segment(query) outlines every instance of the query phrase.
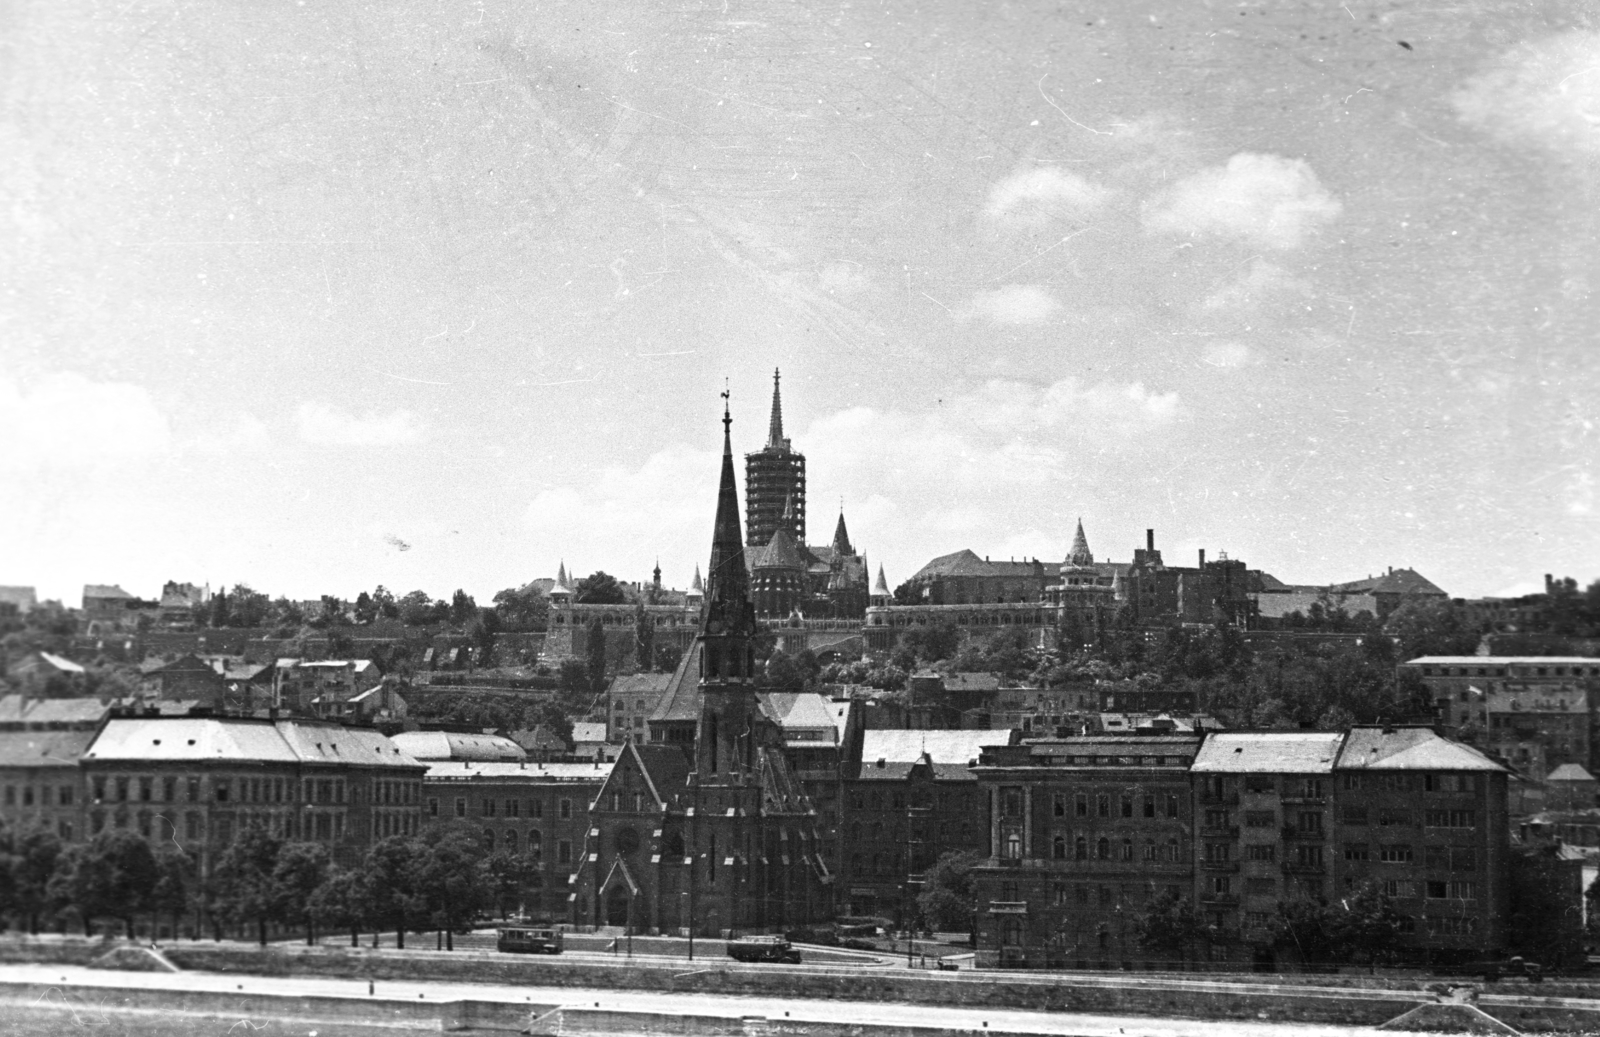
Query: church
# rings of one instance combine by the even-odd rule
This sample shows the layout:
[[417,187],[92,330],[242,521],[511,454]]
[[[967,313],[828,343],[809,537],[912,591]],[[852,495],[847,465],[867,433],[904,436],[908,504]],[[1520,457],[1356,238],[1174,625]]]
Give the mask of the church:
[[631,931],[716,936],[783,929],[832,919],[834,883],[823,856],[818,814],[784,756],[781,727],[757,696],[755,642],[759,631],[744,554],[731,445],[731,420],[725,403],[723,455],[712,548],[698,631],[650,722],[650,743],[628,741],[591,807],[589,829],[569,880],[570,921],[575,925],[624,927]]

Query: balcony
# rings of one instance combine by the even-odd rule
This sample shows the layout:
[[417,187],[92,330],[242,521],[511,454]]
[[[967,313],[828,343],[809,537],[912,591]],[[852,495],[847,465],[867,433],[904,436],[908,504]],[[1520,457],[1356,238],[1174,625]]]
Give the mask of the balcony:
[[1293,826],[1285,826],[1281,829],[1281,838],[1285,841],[1307,841],[1320,842],[1325,840],[1326,832],[1322,829],[1303,829]]
[[1239,902],[1238,894],[1230,893],[1206,892],[1201,895],[1201,903],[1220,906],[1237,906]]
[[1322,862],[1314,863],[1289,860],[1282,863],[1281,868],[1284,874],[1309,874],[1316,875],[1325,873],[1325,866]]
[[1313,805],[1320,806],[1326,804],[1326,795],[1284,794],[1280,800],[1285,805]]
[[1028,905],[1026,901],[990,901],[989,911],[990,915],[1020,915],[1024,916],[1028,914]]
[[1237,872],[1239,868],[1239,862],[1230,860],[1202,860],[1199,866],[1203,871],[1220,873],[1231,872]]
[[1231,826],[1207,826],[1203,825],[1200,830],[1201,838],[1231,839],[1238,839],[1240,832],[1239,827],[1235,825]]
[[1237,806],[1239,802],[1239,796],[1237,792],[1219,793],[1202,791],[1198,798],[1201,805],[1220,806]]

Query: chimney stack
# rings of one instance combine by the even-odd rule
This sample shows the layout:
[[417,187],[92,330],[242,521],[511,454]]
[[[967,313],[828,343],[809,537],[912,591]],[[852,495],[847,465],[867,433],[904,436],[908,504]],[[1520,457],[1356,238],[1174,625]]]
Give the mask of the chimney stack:
[[1544,593],[1549,596],[1553,591],[1553,578],[1552,574],[1546,573],[1544,576]]
[[1147,551],[1153,552],[1155,549],[1155,544],[1154,529],[1147,529]]
[[1206,563],[1206,549],[1200,548],[1198,554],[1198,558],[1199,568],[1203,569]]

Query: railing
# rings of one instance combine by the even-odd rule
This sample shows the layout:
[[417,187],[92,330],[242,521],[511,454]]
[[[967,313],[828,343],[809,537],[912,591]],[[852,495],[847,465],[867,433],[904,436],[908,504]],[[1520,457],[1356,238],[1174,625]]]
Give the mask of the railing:
[[1233,893],[1206,892],[1202,894],[1201,899],[1202,903],[1220,905],[1236,905],[1240,902],[1238,895]]
[[1239,826],[1201,826],[1200,833],[1202,838],[1238,839],[1240,832]]
[[1325,831],[1321,829],[1301,829],[1295,826],[1287,825],[1282,827],[1281,836],[1284,841],[1321,841],[1325,839]]
[[989,907],[989,913],[993,915],[1028,915],[1028,903],[1024,901],[991,901]]
[[1281,869],[1286,874],[1321,874],[1325,872],[1325,865],[1321,863],[1302,862],[1295,860],[1287,860],[1282,862]]
[[1213,872],[1237,872],[1239,868],[1239,862],[1230,860],[1201,860],[1200,865],[1202,870]]

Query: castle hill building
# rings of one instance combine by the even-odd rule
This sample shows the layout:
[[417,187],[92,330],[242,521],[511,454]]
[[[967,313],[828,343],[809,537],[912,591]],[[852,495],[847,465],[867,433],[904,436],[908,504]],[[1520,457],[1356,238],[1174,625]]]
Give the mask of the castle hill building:
[[901,601],[874,593],[867,611],[863,635],[871,652],[888,652],[906,628],[948,622],[977,637],[1019,626],[1040,643],[1052,643],[1058,635],[1083,639],[1116,619],[1149,629],[1174,626],[1249,625],[1254,614],[1250,591],[1256,579],[1243,562],[1224,557],[1208,561],[1202,549],[1195,568],[1168,566],[1155,546],[1155,531],[1147,529],[1146,546],[1135,550],[1132,563],[1095,561],[1080,520],[1067,557],[1058,564],[1035,559],[992,561],[965,550],[933,559],[907,581]]
[[1274,935],[1281,905],[1299,900],[1326,905],[1368,887],[1385,896],[1401,921],[1401,957],[1444,965],[1483,960],[1506,952],[1508,904],[1514,879],[1506,811],[1507,769],[1473,748],[1421,727],[1358,726],[1343,733],[1270,732],[1064,738],[986,749],[975,773],[989,800],[994,847],[977,872],[979,965],[1097,968],[1151,967],[1171,956],[1140,947],[1137,921],[1161,895],[1180,897],[1200,912],[1209,930],[1192,952],[1212,960],[1270,966],[1298,955]]
[[990,841],[986,804],[972,768],[986,747],[1011,744],[1018,737],[1014,732],[982,730],[878,730],[858,731],[843,768],[839,817],[841,904],[853,917],[888,917],[903,925],[916,915],[914,900],[921,887],[923,873],[945,853],[969,851],[988,856]]
[[305,720],[209,716],[114,715],[99,729],[80,758],[85,838],[109,829],[130,829],[151,840],[173,841],[195,857],[205,875],[216,855],[250,825],[258,825],[285,839],[322,842],[341,865],[355,865],[375,841],[393,835],[416,835],[421,828],[423,766],[376,730]]
[[1537,781],[1564,764],[1575,763],[1594,773],[1600,765],[1600,751],[1593,734],[1593,710],[1600,701],[1600,659],[1566,656],[1423,656],[1399,665],[1401,676],[1414,676],[1426,687],[1441,727],[1498,755]]
[[833,878],[823,854],[817,813],[786,757],[783,727],[762,704],[755,688],[757,626],[741,532],[731,441],[731,419],[725,411],[723,460],[703,606],[694,646],[685,655],[660,706],[650,720],[651,743],[627,742],[591,807],[587,833],[570,880],[569,921],[580,926],[624,926],[631,931],[684,932],[712,935],[805,925],[833,918]]
[[42,829],[55,834],[61,841],[69,843],[81,837],[83,830],[83,783],[78,761],[95,737],[93,730],[54,730],[37,728],[31,729],[0,730],[0,823],[14,835]]
[[530,884],[530,899],[522,905],[525,914],[543,921],[567,921],[569,916],[569,883],[588,830],[591,806],[614,766],[610,762],[558,763],[458,757],[429,760],[422,781],[422,823],[426,828],[458,821],[479,829],[485,853],[503,850],[533,860],[538,881]]

